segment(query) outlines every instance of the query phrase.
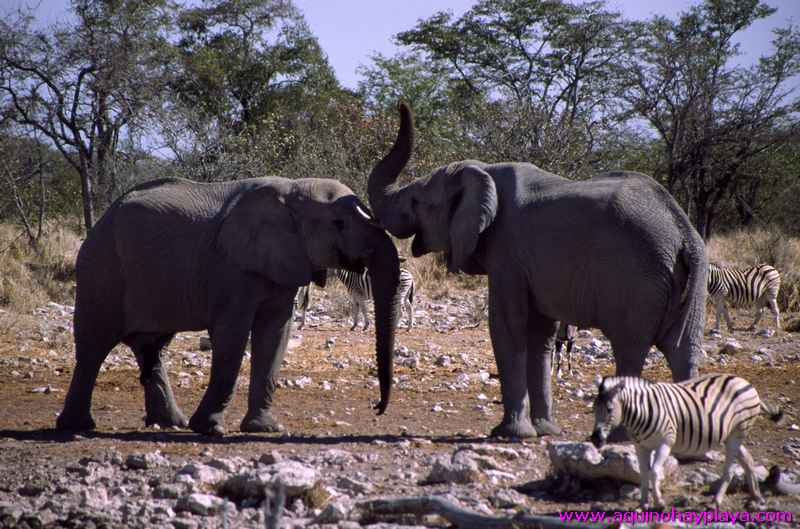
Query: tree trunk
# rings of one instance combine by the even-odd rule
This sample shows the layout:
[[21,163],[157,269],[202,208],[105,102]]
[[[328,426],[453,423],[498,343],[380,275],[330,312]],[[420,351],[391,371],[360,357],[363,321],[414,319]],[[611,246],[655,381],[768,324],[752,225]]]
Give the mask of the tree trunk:
[[88,233],[94,223],[94,205],[93,188],[91,176],[91,169],[83,158],[80,165],[80,174],[83,208],[84,222],[87,233]]

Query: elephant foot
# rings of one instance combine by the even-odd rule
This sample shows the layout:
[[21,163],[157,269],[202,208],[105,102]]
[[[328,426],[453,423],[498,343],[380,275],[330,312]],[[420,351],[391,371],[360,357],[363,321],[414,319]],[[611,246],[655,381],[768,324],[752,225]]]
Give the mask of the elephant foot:
[[493,428],[490,434],[491,437],[529,438],[537,436],[537,432],[529,420],[525,420],[507,421],[505,420],[497,426]]
[[213,414],[207,417],[198,417],[196,413],[189,421],[189,428],[196,433],[216,437],[221,437],[225,435],[224,421],[222,419],[222,413],[218,414]]
[[555,436],[560,435],[562,431],[560,427],[554,422],[543,418],[534,419],[533,426],[538,436],[544,436],[551,435]]
[[284,426],[277,422],[273,416],[268,411],[263,411],[253,414],[248,413],[242,421],[239,429],[243,432],[254,433],[277,433],[282,432],[285,430]]
[[145,419],[145,425],[148,426],[157,425],[163,428],[185,428],[189,426],[189,421],[183,413],[179,410],[175,409],[162,414],[148,414]]
[[63,412],[56,418],[56,429],[64,431],[71,431],[75,432],[84,431],[90,431],[96,428],[95,422],[90,414],[86,415],[74,416]]

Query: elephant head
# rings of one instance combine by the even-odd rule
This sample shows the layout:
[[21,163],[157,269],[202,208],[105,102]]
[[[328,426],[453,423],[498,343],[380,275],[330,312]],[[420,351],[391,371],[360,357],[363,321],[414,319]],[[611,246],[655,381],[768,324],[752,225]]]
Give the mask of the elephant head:
[[475,265],[469,261],[476,249],[480,234],[490,226],[497,212],[498,201],[494,181],[483,168],[484,164],[478,161],[465,161],[440,168],[427,178],[416,180],[401,188],[395,182],[409,158],[413,144],[413,119],[410,108],[402,102],[399,106],[400,116],[400,126],[397,138],[391,150],[376,166],[370,174],[368,185],[369,199],[377,217],[390,233],[400,238],[414,237],[412,252],[415,257],[431,252],[442,251],[446,252],[448,268],[452,272],[474,270]]
[[389,403],[392,380],[395,329],[399,316],[397,293],[399,282],[399,261],[396,247],[381,225],[373,218],[368,208],[345,186],[335,180],[325,179],[304,179],[258,185],[246,192],[230,207],[217,239],[222,250],[242,267],[264,275],[273,282],[290,287],[304,286],[313,280],[318,283],[324,280],[326,268],[340,268],[361,272],[368,268],[374,297],[376,328],[376,349],[381,400],[376,406],[379,414],[384,412]]

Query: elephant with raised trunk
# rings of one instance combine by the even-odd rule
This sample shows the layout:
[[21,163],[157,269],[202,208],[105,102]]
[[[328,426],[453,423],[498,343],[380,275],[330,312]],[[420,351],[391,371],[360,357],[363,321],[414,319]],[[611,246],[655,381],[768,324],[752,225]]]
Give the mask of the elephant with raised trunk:
[[413,142],[413,123],[410,109],[401,103],[399,134],[390,152],[373,168],[368,185],[369,200],[376,216],[390,233],[400,238],[414,237],[411,250],[414,256],[443,250],[450,271],[488,275],[490,334],[500,378],[504,416],[492,435],[524,437],[560,432],[551,414],[550,355],[558,320],[601,329],[614,347],[617,375],[640,375],[650,346],[655,344],[665,355],[676,381],[697,375],[705,313],[705,285],[707,262],[703,241],[677,203],[664,188],[648,176],[630,172],[605,173],[587,181],[571,181],[527,163],[485,163],[470,160],[452,163],[402,187],[395,182],[410,156]]
[[[376,346],[380,391],[379,414],[385,411],[390,398],[399,270],[398,254],[392,240],[350,189],[335,180],[269,177],[207,184],[175,179],[154,181],[136,187],[115,202],[91,230],[78,255],[74,333],[77,362],[57,428],[72,430],[94,429],[91,411],[92,393],[101,364],[114,346],[121,342],[134,350],[144,388],[147,424],[188,427],[198,433],[221,435],[225,433],[223,413],[233,394],[246,343],[251,336],[251,370],[247,412],[239,427],[246,432],[270,432],[282,429],[270,413],[276,376],[284,356],[290,331],[293,302],[297,289],[313,280],[323,283],[327,268],[341,268],[361,272],[367,266],[373,286],[376,316]],[[194,415],[188,421],[175,402],[162,359],[163,349],[177,332],[208,329],[213,349],[209,385]]]

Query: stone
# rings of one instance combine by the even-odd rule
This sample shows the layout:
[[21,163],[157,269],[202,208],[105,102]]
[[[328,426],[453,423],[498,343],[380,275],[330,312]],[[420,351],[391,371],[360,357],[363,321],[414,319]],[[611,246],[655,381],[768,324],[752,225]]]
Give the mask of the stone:
[[339,489],[358,495],[362,495],[369,494],[374,491],[374,487],[371,483],[356,480],[346,476],[341,476],[336,479],[335,486]]
[[129,469],[150,469],[168,464],[168,460],[158,451],[145,453],[133,453],[128,456],[125,461],[126,467]]
[[[602,479],[611,479],[636,485],[640,483],[638,460],[634,446],[628,445],[610,445],[605,447],[600,451],[589,443],[551,442],[547,446],[553,470],[558,474],[562,473],[567,474],[582,480],[592,481]],[[664,466],[664,476],[666,483],[675,477],[678,471],[678,461],[671,455]]]
[[343,495],[332,500],[328,504],[316,518],[313,523],[322,524],[337,524],[348,519],[353,508],[353,503],[351,499]]
[[188,512],[202,516],[214,515],[220,511],[225,503],[223,499],[210,494],[193,493],[179,499],[175,508],[175,512]]
[[156,487],[153,491],[152,496],[157,499],[177,499],[181,496],[182,492],[182,486],[175,484],[161,484]]
[[170,522],[175,529],[197,529],[198,525],[199,525],[197,521],[189,518],[173,518]]
[[442,483],[468,484],[477,482],[481,480],[482,476],[477,462],[472,459],[464,457],[459,458],[459,462],[455,462],[452,457],[439,456],[434,459],[432,469],[426,478],[419,483],[423,485]]
[[189,475],[198,483],[203,484],[214,485],[222,481],[225,477],[225,473],[219,469],[206,465],[198,463],[190,463],[181,468],[177,473],[179,475]]
[[266,466],[262,466],[255,470],[244,471],[229,477],[222,482],[218,489],[219,493],[237,502],[248,500],[262,501],[264,497],[265,488],[274,486],[278,481],[283,483],[287,497],[292,498],[306,495],[319,482],[319,476],[316,469],[295,461],[287,460]]

